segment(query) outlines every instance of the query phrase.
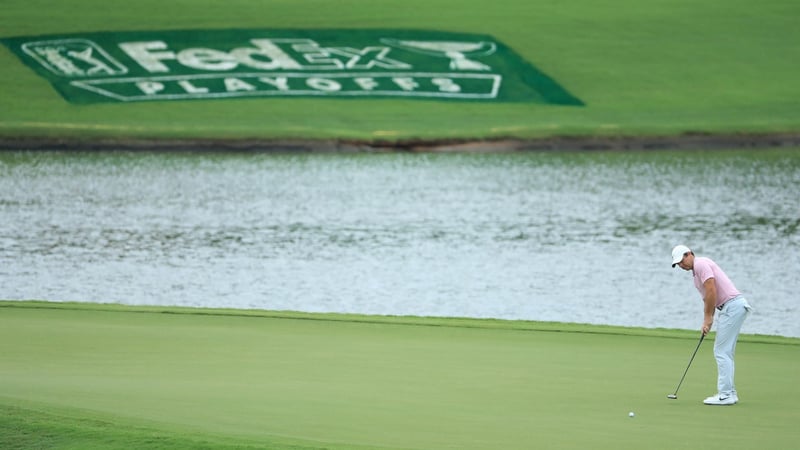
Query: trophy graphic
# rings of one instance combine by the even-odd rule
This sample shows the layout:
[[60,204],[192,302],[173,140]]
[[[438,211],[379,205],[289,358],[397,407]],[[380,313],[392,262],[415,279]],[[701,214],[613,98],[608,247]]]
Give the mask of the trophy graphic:
[[450,58],[450,70],[481,70],[486,71],[491,70],[491,67],[477,61],[471,60],[466,56],[484,56],[493,54],[496,49],[496,44],[492,42],[481,41],[475,42],[433,41],[404,40],[388,38],[382,38],[381,42],[391,46],[415,52],[434,56]]

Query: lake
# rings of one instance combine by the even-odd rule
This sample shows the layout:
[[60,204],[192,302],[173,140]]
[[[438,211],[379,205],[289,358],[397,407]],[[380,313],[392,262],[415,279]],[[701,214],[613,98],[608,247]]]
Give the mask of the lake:
[[800,150],[794,149],[720,151],[543,152],[442,154],[378,153],[334,154],[299,153],[123,152],[0,152],[0,298],[375,314],[516,319],[700,330],[703,305],[688,272],[671,268],[670,249],[680,242],[717,261],[755,308],[742,332],[800,337],[798,306],[800,259]]

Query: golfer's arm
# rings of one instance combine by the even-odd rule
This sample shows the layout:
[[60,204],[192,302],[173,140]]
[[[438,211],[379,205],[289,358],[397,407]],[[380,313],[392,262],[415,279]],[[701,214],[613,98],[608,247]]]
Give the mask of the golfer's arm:
[[714,314],[716,305],[716,297],[717,299],[716,287],[714,278],[708,278],[704,283],[704,287],[705,295],[703,299],[704,303],[704,318],[705,322],[709,323],[713,323]]

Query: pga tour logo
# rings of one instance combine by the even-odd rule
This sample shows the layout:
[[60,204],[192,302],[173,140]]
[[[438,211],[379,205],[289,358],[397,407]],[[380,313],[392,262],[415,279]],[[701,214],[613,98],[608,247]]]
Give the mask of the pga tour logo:
[[262,96],[383,96],[482,99],[496,99],[503,77],[480,59],[495,53],[496,43],[483,41],[408,40],[383,37],[370,45],[342,46],[324,46],[310,38],[250,38],[240,47],[222,49],[203,46],[178,48],[165,40],[155,39],[115,43],[114,52],[104,50],[97,42],[79,38],[47,40],[23,43],[22,50],[55,77],[68,80],[70,86],[108,98],[123,101]]
[[110,56],[99,46],[91,41],[83,39],[63,39],[59,40],[32,42],[23,44],[21,49],[46,69],[57,75],[68,77],[113,76],[127,73],[127,68]]

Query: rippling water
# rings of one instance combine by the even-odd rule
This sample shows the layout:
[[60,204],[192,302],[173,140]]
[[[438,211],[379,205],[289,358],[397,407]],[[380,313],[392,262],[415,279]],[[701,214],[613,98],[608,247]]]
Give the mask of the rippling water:
[[699,329],[703,306],[688,273],[670,267],[670,248],[680,242],[719,262],[757,310],[744,325],[743,332],[800,336],[798,308],[800,249],[800,150],[771,150],[765,151],[460,154],[366,154],[60,153],[56,152],[0,153],[0,299],[31,299],[401,315],[481,317]]

